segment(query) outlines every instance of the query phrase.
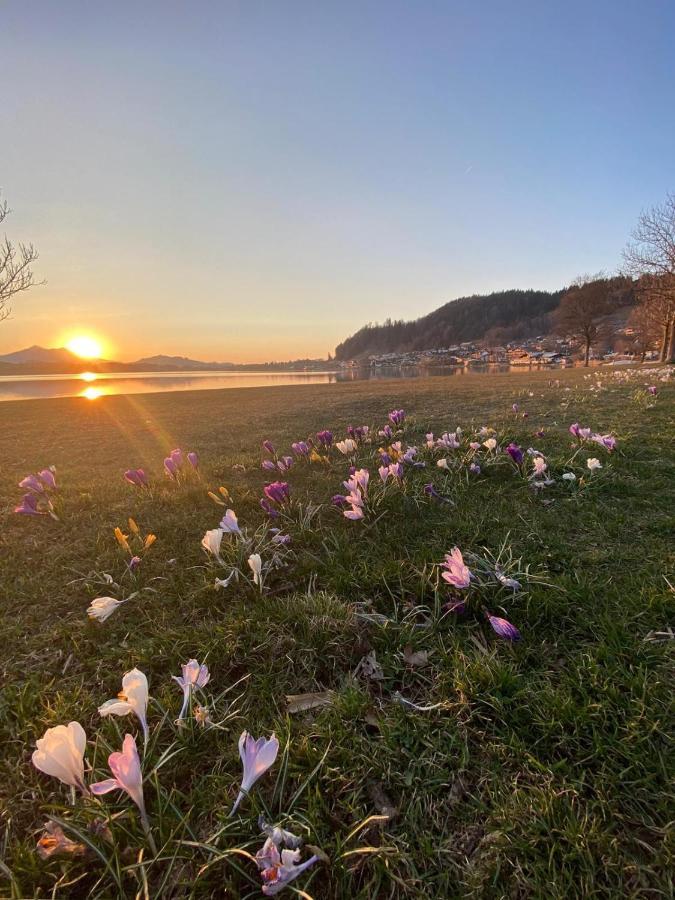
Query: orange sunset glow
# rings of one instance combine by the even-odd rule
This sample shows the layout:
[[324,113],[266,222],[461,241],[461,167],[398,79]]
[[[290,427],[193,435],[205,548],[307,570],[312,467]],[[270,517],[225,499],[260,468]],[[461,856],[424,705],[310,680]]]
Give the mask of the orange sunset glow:
[[96,338],[87,334],[77,334],[68,339],[65,345],[68,350],[77,356],[86,359],[97,359],[101,357],[103,352],[101,342]]

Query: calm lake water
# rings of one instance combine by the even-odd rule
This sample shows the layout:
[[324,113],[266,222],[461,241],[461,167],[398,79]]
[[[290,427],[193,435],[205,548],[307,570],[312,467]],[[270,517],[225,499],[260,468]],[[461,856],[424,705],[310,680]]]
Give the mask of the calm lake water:
[[398,378],[430,377],[444,375],[486,374],[510,371],[508,366],[485,366],[465,368],[460,367],[418,370],[414,367],[370,370],[366,369],[338,372],[294,372],[258,373],[254,372],[140,373],[113,373],[97,374],[85,372],[79,375],[0,376],[0,401],[27,399],[45,399],[61,397],[79,397],[90,401],[109,395],[121,395],[156,392],[271,386],[284,386]]

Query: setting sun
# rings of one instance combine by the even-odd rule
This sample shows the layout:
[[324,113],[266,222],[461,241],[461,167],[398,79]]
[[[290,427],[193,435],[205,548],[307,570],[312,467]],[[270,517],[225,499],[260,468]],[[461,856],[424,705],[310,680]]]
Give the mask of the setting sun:
[[79,357],[87,359],[96,359],[101,357],[102,353],[102,347],[100,342],[94,338],[88,335],[77,335],[70,339],[66,344],[67,349]]

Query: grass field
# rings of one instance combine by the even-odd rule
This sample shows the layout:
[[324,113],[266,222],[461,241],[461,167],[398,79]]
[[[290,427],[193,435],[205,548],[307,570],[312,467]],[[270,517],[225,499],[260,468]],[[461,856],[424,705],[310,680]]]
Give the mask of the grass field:
[[[657,399],[647,394],[648,370],[633,380],[576,371],[553,374],[484,376],[338,385],[0,404],[0,595],[2,639],[0,895],[11,897],[260,897],[260,877],[252,857],[263,843],[257,815],[288,828],[327,855],[287,887],[317,898],[565,898],[672,897],[672,641],[652,639],[672,624],[675,467],[672,384],[660,384]],[[46,728],[77,719],[88,734],[86,783],[109,777],[107,757],[130,731],[144,745],[135,718],[100,717],[96,708],[119,692],[122,675],[136,666],[148,677],[150,738],[143,757],[145,799],[157,854],[150,847],[127,795],[71,799],[69,789],[31,766],[31,753]],[[369,508],[362,521],[348,521],[331,502],[347,476],[349,461],[333,447],[326,463],[298,460],[286,475],[293,501],[275,522],[293,542],[273,550],[259,502],[263,485],[276,477],[261,469],[261,442],[269,438],[280,451],[326,427],[340,440],[348,424],[369,424],[375,439],[358,448],[357,464],[371,469]],[[418,447],[426,468],[406,467],[402,484],[379,485],[376,436],[393,407],[408,414],[398,440]],[[501,448],[511,441],[543,452],[554,484],[532,488],[530,456],[522,475],[507,455],[480,449],[481,475],[469,473],[467,444],[482,426],[491,426]],[[237,742],[241,731],[280,738],[279,757],[230,818],[241,776]],[[217,727],[175,726],[183,695],[170,678],[192,657],[208,664],[212,677],[200,698]],[[55,465],[57,520],[13,515],[24,475]],[[523,586],[517,592],[482,574],[468,589],[455,589],[440,578],[439,563],[457,545],[475,574],[499,566]],[[207,495],[225,485],[247,541],[224,537],[221,566],[199,544],[225,511]],[[130,518],[158,538],[133,574],[113,532]],[[50,817],[85,850],[41,861],[35,844]],[[163,458],[176,446],[200,452],[200,474],[175,484],[162,473]],[[578,443],[567,429],[575,421],[616,437],[616,450]],[[122,598],[139,592],[103,623],[88,619],[86,609],[95,596]],[[286,695],[332,691],[326,706],[289,713]],[[463,428],[460,450],[426,449],[424,436]],[[506,618],[523,634],[519,643],[503,640],[488,626],[485,610]],[[254,585],[245,559],[258,546],[264,563],[264,591]],[[144,466],[151,488],[136,488],[122,480],[125,468]],[[236,564],[242,576],[225,589],[213,587]],[[428,482],[453,503],[437,502],[423,491]],[[468,601],[463,616],[447,607],[460,596]],[[603,467],[590,474],[586,458],[598,457]],[[374,650],[379,670],[360,662]]]

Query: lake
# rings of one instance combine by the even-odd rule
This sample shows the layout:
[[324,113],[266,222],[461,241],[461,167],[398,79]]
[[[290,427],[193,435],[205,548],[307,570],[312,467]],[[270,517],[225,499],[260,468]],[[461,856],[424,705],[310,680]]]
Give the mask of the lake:
[[[401,368],[353,369],[337,372],[222,372],[96,373],[84,372],[78,375],[0,375],[0,401],[65,397],[77,397],[91,401],[107,396],[176,391],[298,385],[398,378],[411,378],[456,375],[502,373],[511,371],[508,365],[446,367],[433,369]],[[520,366],[516,371],[529,371]]]

